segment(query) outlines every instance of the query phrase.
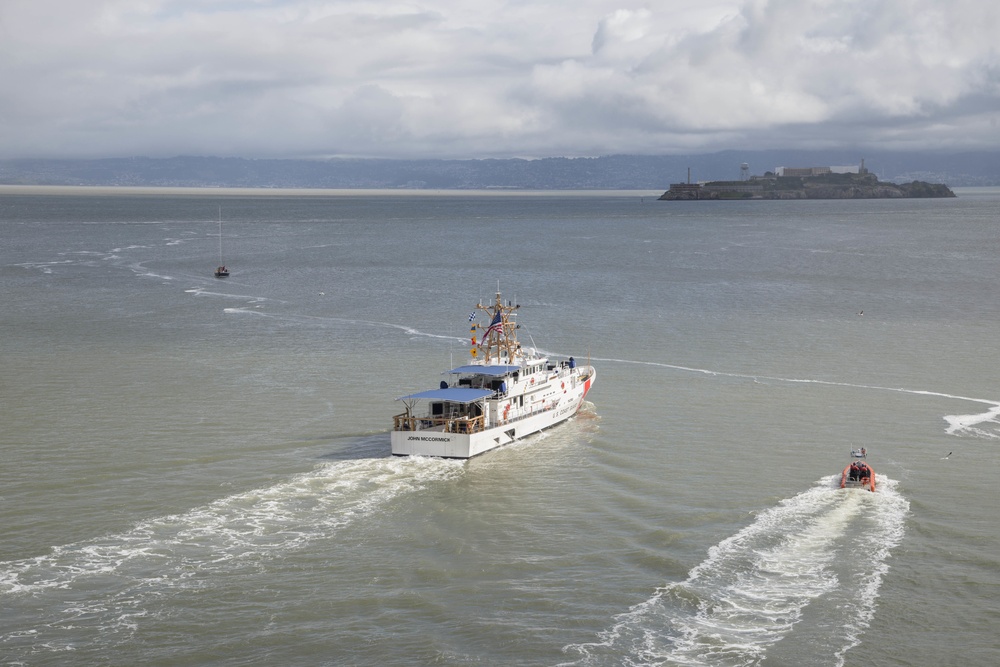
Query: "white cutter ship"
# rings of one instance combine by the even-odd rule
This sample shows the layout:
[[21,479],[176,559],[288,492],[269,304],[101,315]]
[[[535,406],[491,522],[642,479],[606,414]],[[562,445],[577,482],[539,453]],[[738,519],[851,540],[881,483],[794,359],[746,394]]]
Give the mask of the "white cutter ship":
[[579,366],[574,359],[555,361],[540,355],[533,349],[523,350],[517,339],[517,324],[514,318],[519,305],[504,304],[498,290],[494,305],[479,304],[469,321],[473,322],[478,311],[484,311],[490,323],[483,333],[481,342],[477,344],[478,325],[472,324],[471,362],[446,372],[450,379],[441,381],[440,388],[400,397],[406,409],[395,417],[391,437],[392,455],[414,455],[453,458],[468,458],[510,443],[557,424],[576,414],[595,380],[596,370],[590,365]]

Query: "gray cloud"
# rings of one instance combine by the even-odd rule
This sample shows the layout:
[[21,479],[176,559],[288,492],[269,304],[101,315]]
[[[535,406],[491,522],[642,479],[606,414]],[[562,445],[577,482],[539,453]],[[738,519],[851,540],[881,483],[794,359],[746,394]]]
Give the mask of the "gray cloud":
[[1000,13],[992,0],[879,0],[746,0],[634,3],[605,0],[461,3],[454,0],[417,0],[407,4],[343,0],[3,0],[0,13],[0,158],[201,154],[258,157],[362,156],[383,157],[536,157],[808,147],[997,149],[1000,142],[1000,57],[994,44]]

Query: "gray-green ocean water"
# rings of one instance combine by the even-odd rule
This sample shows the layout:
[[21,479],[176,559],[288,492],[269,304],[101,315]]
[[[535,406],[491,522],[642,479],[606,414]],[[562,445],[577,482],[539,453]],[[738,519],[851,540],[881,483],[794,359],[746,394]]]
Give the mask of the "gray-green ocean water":
[[[966,190],[950,200],[658,203],[655,193],[336,193],[307,196],[229,192],[136,194],[6,190],[0,200],[0,665],[992,665],[1000,663],[1000,525],[995,487],[1000,469],[1000,388],[997,371],[1000,313],[1000,190]],[[466,359],[467,314],[498,285],[521,306],[522,340],[558,356],[589,358],[600,374],[584,411],[559,428],[468,462],[391,458],[387,434],[400,395],[437,385],[440,372]],[[866,446],[880,485],[876,494],[835,488],[852,447]],[[228,280],[216,280],[220,206]]]

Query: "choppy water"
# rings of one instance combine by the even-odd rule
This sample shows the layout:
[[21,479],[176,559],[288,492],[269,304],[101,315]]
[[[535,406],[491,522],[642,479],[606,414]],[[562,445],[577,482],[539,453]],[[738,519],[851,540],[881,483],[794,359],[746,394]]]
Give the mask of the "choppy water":
[[[25,192],[0,190],[0,405],[0,665],[230,665],[992,665],[1000,662],[1000,525],[996,520],[1000,395],[995,370],[1000,270],[1000,190],[966,190],[955,200],[827,202],[656,202],[654,193],[336,193],[329,195]],[[521,305],[522,339],[554,354],[590,358],[600,375],[585,411],[565,425],[469,462],[389,458],[388,431],[398,396],[435,385],[440,371],[464,359],[468,313],[497,283]],[[877,494],[835,488],[851,447],[865,445],[879,477]],[[230,279],[216,281],[219,206]]]

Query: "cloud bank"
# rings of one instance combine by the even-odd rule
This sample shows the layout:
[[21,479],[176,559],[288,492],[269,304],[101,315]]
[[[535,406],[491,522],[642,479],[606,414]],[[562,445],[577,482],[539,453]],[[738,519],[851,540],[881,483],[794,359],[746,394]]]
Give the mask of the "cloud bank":
[[996,47],[1000,10],[994,0],[717,0],[632,3],[616,0],[515,0],[386,2],[371,0],[3,0],[0,11],[0,158],[207,155],[257,157],[483,158],[693,153],[732,149],[867,147],[885,149],[1000,149],[1000,56]]

